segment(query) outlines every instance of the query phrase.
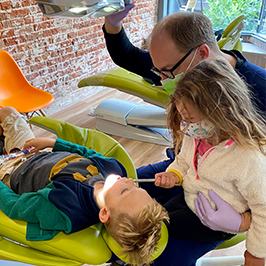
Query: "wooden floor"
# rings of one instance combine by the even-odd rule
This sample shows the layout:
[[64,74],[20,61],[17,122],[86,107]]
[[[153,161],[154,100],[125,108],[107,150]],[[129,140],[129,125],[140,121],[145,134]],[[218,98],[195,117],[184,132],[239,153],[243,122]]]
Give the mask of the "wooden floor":
[[[50,116],[52,118],[68,122],[75,125],[86,128],[96,129],[96,124],[95,117],[89,115],[91,108],[95,109],[103,100],[111,98],[115,98],[119,99],[128,100],[141,103],[144,103],[142,99],[119,91],[115,89],[108,88],[92,96],[73,105]],[[132,140],[114,136],[111,136],[115,139],[124,147],[129,154],[133,161],[136,167],[138,167],[146,164],[158,162],[162,160],[166,159],[165,151],[167,147],[166,146],[158,145],[140,141]],[[33,126],[33,131],[36,137],[53,137],[55,136],[48,132]]]

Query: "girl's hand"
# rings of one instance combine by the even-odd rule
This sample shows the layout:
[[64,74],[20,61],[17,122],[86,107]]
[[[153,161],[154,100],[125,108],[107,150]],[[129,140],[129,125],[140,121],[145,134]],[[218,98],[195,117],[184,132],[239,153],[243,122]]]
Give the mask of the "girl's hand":
[[35,138],[28,140],[25,142],[23,150],[29,150],[30,153],[34,153],[44,149],[47,148],[53,148],[56,140],[51,138]]
[[244,266],[265,266],[265,258],[259,258],[255,257],[250,253],[246,250],[244,254],[245,259],[245,263]]
[[165,188],[171,188],[175,186],[175,184],[179,183],[179,178],[175,173],[171,172],[164,172],[156,174],[155,175],[155,180],[156,178],[155,185],[157,186]]

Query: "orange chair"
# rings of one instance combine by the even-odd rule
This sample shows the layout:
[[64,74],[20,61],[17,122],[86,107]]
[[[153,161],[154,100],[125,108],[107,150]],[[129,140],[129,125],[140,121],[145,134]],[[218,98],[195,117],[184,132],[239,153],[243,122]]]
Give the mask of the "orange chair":
[[41,109],[49,105],[55,98],[49,93],[45,91],[38,89],[33,86],[28,82],[17,64],[11,56],[5,50],[0,50],[0,107],[12,106],[21,113],[24,113],[28,116],[29,113],[33,113],[38,111],[44,116],[46,116],[44,112]]

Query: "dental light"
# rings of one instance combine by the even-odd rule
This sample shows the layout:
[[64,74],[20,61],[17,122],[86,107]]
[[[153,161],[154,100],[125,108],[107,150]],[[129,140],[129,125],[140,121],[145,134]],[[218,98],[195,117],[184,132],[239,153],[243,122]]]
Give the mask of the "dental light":
[[77,18],[85,16],[96,18],[109,15],[123,10],[125,5],[124,0],[65,0],[36,0],[36,1],[42,12],[46,17],[50,17],[73,18]]

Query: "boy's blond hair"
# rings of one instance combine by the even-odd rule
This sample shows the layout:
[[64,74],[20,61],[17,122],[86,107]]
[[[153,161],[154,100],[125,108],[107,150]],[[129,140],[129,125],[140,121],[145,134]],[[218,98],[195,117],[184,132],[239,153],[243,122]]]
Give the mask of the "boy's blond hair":
[[127,255],[128,261],[132,264],[138,264],[151,263],[150,259],[151,257],[157,249],[157,244],[161,237],[161,230],[163,221],[169,222],[169,217],[167,212],[163,206],[159,204],[156,200],[152,200],[152,202],[145,206],[141,208],[140,212],[135,216],[131,216],[127,213],[119,213],[116,209],[111,209],[111,219],[110,223],[104,225],[109,233],[116,241],[121,247],[123,251],[119,255]]

